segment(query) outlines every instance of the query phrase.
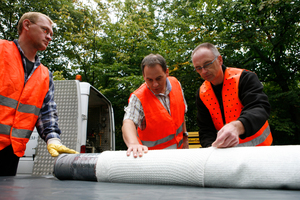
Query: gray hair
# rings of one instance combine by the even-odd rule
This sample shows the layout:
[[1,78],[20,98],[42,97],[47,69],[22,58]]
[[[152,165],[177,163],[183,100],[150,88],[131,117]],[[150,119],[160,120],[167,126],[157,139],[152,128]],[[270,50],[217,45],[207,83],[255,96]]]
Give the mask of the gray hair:
[[208,49],[213,53],[215,57],[220,55],[219,51],[218,50],[213,44],[209,43],[203,43],[199,45],[193,50],[193,51],[191,55],[192,60],[193,58],[193,57],[196,52],[197,51],[202,48],[204,48]]

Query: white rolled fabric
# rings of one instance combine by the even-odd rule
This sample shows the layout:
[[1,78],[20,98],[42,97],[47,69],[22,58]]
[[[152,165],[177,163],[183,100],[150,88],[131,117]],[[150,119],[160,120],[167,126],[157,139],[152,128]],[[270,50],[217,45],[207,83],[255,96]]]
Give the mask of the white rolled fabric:
[[221,187],[244,188],[259,188],[282,189],[284,188],[289,189],[300,189],[300,146],[265,146],[261,147],[244,147],[221,149],[216,149],[211,155],[205,167],[205,186],[210,187]]
[[156,150],[150,151],[139,158],[133,158],[133,156],[126,157],[126,151],[105,151],[99,155],[96,166],[96,173],[97,181],[128,183],[161,184],[190,185],[204,187],[220,187],[243,188],[293,189],[300,189],[300,145],[292,146],[278,146],[256,147],[239,147],[222,149],[212,148],[169,150]]

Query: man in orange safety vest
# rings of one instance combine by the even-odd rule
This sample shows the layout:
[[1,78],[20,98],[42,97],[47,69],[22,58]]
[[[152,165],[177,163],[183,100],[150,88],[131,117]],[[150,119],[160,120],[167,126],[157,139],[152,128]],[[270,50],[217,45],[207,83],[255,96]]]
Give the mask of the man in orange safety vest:
[[15,39],[14,41],[0,40],[0,136],[0,176],[15,176],[20,157],[24,155],[26,147],[28,141],[35,126],[41,138],[47,142],[47,149],[52,156],[57,156],[61,153],[77,153],[77,152],[62,145],[59,136],[61,132],[58,126],[56,105],[54,101],[54,86],[51,72],[46,67],[42,65],[37,55],[37,51],[44,51],[52,39],[53,33],[52,26],[53,22],[49,17],[41,13],[35,12],[28,12],[21,17],[18,24],[19,39]]
[[270,106],[267,95],[263,91],[263,86],[255,73],[245,70],[237,68],[231,68],[223,66],[223,60],[217,48],[213,45],[209,43],[203,43],[196,47],[192,53],[192,61],[195,69],[205,81],[203,83],[197,93],[196,103],[198,111],[197,118],[199,129],[199,138],[202,147],[210,147],[210,146],[222,148],[226,147],[245,146],[264,146],[272,144],[272,136],[268,122],[270,110]]

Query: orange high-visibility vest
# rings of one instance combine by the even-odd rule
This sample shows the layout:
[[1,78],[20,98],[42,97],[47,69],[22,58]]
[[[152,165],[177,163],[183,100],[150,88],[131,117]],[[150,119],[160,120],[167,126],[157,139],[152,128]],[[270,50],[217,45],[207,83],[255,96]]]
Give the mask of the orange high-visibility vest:
[[[232,121],[237,120],[244,106],[242,104],[238,96],[238,89],[240,77],[244,69],[232,68],[226,68],[224,78],[222,92],[223,110],[224,108],[225,122],[226,124]],[[210,82],[204,81],[205,82],[201,85],[199,95],[204,104],[208,108],[215,127],[218,131],[224,126],[220,106],[212,87]],[[273,140],[268,121],[266,121],[259,131],[253,135],[244,139],[239,139],[239,146],[267,146],[271,145]]]
[[28,142],[35,125],[46,94],[49,89],[49,72],[47,68],[42,65],[39,66],[25,84],[24,75],[24,70],[20,53],[16,45],[12,42],[4,40],[0,40],[0,116],[0,151],[11,144],[15,154],[19,157],[23,156],[25,152],[27,142]]
[[146,127],[143,131],[138,127],[138,137],[140,144],[147,146],[151,150],[155,149],[178,148],[182,148],[183,144],[183,129],[185,110],[185,106],[181,88],[180,84],[176,78],[168,76],[168,78],[172,86],[172,88],[169,94],[170,100],[170,108],[171,116],[155,95],[147,87],[146,83],[142,84],[133,94],[137,96],[141,102],[144,112],[146,123]]

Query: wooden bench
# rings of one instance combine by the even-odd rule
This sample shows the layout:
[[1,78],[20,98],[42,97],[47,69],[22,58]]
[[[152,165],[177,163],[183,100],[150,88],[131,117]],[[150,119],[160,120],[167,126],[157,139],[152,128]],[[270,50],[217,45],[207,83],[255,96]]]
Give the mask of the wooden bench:
[[198,132],[188,132],[189,136],[188,137],[189,142],[189,146],[190,150],[192,148],[201,148],[201,146],[199,138]]

